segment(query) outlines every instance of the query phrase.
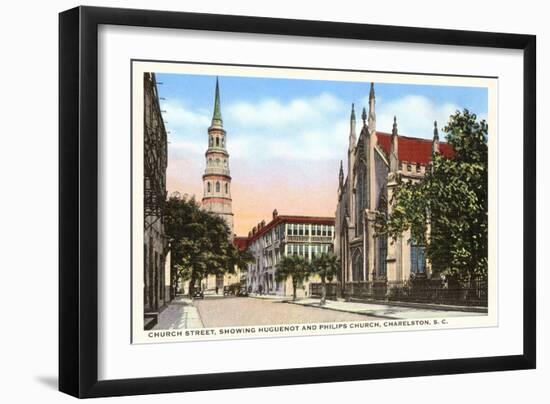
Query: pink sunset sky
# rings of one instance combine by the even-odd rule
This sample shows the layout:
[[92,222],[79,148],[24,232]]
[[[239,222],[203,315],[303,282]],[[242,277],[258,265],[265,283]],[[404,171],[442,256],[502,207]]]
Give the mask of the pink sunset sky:
[[[336,206],[339,160],[327,160],[322,163],[311,161],[307,161],[279,164],[275,161],[266,160],[259,164],[251,164],[241,160],[232,161],[230,156],[230,164],[235,233],[240,236],[246,236],[251,229],[262,220],[270,221],[274,208],[281,214],[311,215],[320,216],[334,216]],[[203,193],[202,176],[205,166],[198,165],[194,159],[170,159],[167,174],[167,185],[169,194],[175,191],[193,196],[200,201]],[[228,140],[228,148],[231,155],[230,139]]]

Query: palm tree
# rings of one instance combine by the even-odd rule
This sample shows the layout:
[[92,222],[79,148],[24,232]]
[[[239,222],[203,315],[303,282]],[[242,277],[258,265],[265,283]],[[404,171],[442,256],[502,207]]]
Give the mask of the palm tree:
[[309,278],[310,272],[310,266],[304,257],[297,255],[286,255],[288,256],[283,256],[277,266],[276,280],[279,282],[284,281],[289,277],[291,277],[293,289],[293,300],[297,300],[296,292],[298,284],[301,284]]
[[312,272],[316,274],[320,277],[322,286],[322,291],[320,305],[324,305],[326,303],[327,285],[326,287],[327,282],[332,282],[334,278],[337,274],[340,268],[340,264],[337,256],[333,253],[322,253],[314,257],[311,262]]

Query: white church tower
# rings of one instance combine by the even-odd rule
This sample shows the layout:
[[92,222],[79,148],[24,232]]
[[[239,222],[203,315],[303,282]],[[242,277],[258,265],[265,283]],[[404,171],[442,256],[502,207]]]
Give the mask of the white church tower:
[[208,147],[205,154],[206,160],[206,167],[203,176],[203,191],[202,206],[206,211],[217,214],[224,219],[228,225],[230,230],[230,237],[233,238],[234,233],[231,190],[231,179],[229,167],[229,154],[226,147],[226,131],[224,130],[221,112],[219,86],[218,79],[216,79],[214,110],[210,127],[208,129]]

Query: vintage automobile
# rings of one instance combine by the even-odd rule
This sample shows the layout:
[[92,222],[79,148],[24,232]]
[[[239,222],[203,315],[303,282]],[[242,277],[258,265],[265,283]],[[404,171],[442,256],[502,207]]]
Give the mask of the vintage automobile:
[[248,291],[246,287],[242,287],[238,290],[237,295],[237,296],[242,297],[248,297]]
[[195,289],[193,293],[193,299],[204,299],[204,293],[202,289]]

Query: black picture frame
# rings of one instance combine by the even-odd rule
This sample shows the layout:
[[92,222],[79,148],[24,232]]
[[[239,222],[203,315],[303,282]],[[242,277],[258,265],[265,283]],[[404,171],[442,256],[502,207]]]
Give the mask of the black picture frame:
[[[78,7],[59,14],[59,260],[59,390],[80,398],[299,384],[510,370],[536,368],[536,107],[536,36],[527,35],[402,27],[332,22],[142,10],[87,7]],[[98,28],[99,24],[315,37],[430,44],[518,49],[523,51],[523,182],[523,353],[519,355],[474,358],[255,371],[98,381],[98,89]]]

